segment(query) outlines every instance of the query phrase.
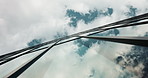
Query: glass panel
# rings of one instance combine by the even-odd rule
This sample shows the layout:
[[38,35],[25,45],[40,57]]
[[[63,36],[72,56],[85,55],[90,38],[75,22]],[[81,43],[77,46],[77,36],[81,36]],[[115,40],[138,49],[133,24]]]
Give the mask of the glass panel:
[[0,78],[6,77],[8,75],[15,70],[17,70],[15,69],[21,66],[21,65],[25,63],[29,60],[33,58],[41,52],[35,52],[33,53],[27,54],[25,55],[10,61],[0,66],[0,74],[1,72]]
[[[148,12],[148,0],[113,0],[52,0],[0,0],[0,55],[8,51],[14,50],[26,46],[30,47],[41,43],[73,34],[79,32],[97,27],[98,28],[105,25],[124,19],[133,17]],[[143,47],[132,45],[111,42],[99,40],[81,38],[81,39],[73,41],[63,44],[55,46],[36,62],[24,72],[18,78],[148,78],[148,47]],[[108,30],[99,34],[96,34],[93,36],[148,36],[148,25],[142,25],[138,26],[134,25],[132,27],[120,28],[116,29]],[[40,53],[46,50],[45,49],[40,51],[25,55],[0,66],[0,78],[5,77],[25,63],[32,59]],[[121,25],[127,26],[131,23],[126,21],[127,22],[119,22],[123,24],[115,25],[110,25],[113,27]],[[132,24],[137,23],[139,19],[137,17]],[[148,14],[147,14],[141,19],[148,19]],[[101,28],[100,30],[98,29],[94,31],[97,32],[101,30],[105,30],[105,28]],[[86,33],[82,35],[90,34],[94,32],[91,31],[90,33]],[[75,37],[68,39],[69,40]],[[63,40],[62,42],[67,40]]]
[[[82,77],[96,77],[107,78],[111,76],[114,78],[124,78],[136,77],[138,72],[137,69],[135,69],[137,65],[137,67],[141,67],[141,65],[139,64],[135,65],[134,59],[133,58],[130,59],[126,56],[131,53],[131,55],[134,51],[130,48],[133,47],[135,47],[130,45],[117,43],[109,42],[105,42],[105,41],[98,45],[98,43],[94,42],[94,44],[90,45],[88,49],[85,45],[86,44],[80,44],[72,42],[53,47],[47,54],[40,59],[27,70],[22,74],[18,77],[23,78],[28,78],[32,77],[41,78],[45,77],[46,78],[52,77],[53,78],[57,78],[61,77],[64,78],[75,77],[73,78]],[[81,54],[81,52],[84,52],[85,50],[85,53]],[[79,47],[82,45],[84,45],[83,47]],[[135,59],[136,60],[138,61],[140,59]],[[134,67],[132,67],[134,65],[136,66]],[[91,41],[88,43],[89,44]],[[133,51],[133,52],[129,52],[132,51]]]

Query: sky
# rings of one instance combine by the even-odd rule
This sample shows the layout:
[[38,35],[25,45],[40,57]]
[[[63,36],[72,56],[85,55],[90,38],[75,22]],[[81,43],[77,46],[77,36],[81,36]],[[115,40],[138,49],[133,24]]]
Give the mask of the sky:
[[[105,0],[45,0],[0,0],[0,55],[8,53],[16,50],[34,45],[43,42],[55,39],[63,36],[68,35],[82,31],[92,28],[97,27],[113,22],[145,13],[148,13],[148,0]],[[48,77],[55,78],[114,78],[139,78],[143,76],[142,71],[144,67],[143,63],[139,63],[136,67],[128,67],[124,70],[122,70],[122,64],[117,64],[114,62],[117,57],[123,54],[131,52],[132,45],[120,44],[108,42],[88,40],[89,39],[80,39],[82,40],[75,41],[57,46],[53,48],[42,58],[35,64],[21,75],[20,78],[50,78]],[[97,35],[114,36],[144,36],[146,33],[148,28],[146,24],[142,26],[123,28],[124,29],[119,29],[107,31]],[[35,56],[42,51],[31,54],[29,54],[0,67],[0,73],[2,73],[0,77],[3,77],[19,66]]]

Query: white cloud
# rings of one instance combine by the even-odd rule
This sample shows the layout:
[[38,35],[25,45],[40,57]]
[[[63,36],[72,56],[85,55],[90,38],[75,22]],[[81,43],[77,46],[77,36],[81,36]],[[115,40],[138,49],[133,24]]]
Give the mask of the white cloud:
[[[51,40],[55,37],[53,37],[56,33],[57,32],[61,32],[67,30],[68,34],[76,33],[77,32],[109,23],[112,22],[126,18],[128,17],[123,14],[128,11],[127,5],[131,5],[136,8],[138,8],[138,14],[141,14],[147,12],[148,2],[147,0],[140,0],[142,1],[134,0],[119,0],[121,1],[115,0],[93,0],[95,1],[89,0],[78,0],[80,1],[72,0],[23,0],[25,1],[19,0],[0,0],[0,43],[1,41],[0,48],[0,53],[3,54],[7,52],[13,51],[28,46],[25,44],[35,38],[44,38],[48,40]],[[108,78],[108,74],[109,75],[113,74],[110,72],[116,72],[118,71],[113,71],[113,67],[112,69],[111,66],[105,66],[108,64],[107,59],[97,53],[96,48],[96,46],[93,47],[89,49],[87,53],[84,57],[84,61],[82,63],[81,59],[74,51],[78,48],[77,45],[70,43],[57,48],[58,49],[50,50],[54,53],[48,58],[53,60],[48,60],[46,59],[43,64],[46,64],[47,61],[48,63],[49,64],[44,66],[48,68],[47,69],[43,68],[42,73],[43,74],[44,73],[46,78],[50,77],[55,78],[73,78],[79,78],[84,78],[88,77],[89,74],[91,74],[91,68],[95,68],[99,71],[95,71],[98,73],[101,72],[106,75],[106,78]],[[72,9],[79,12],[86,13],[90,10],[98,9],[99,10],[104,10],[109,7],[113,8],[114,13],[110,16],[98,18],[94,21],[86,25],[82,21],[78,22],[78,26],[77,28],[73,28],[68,26],[69,18],[68,20],[66,16],[65,18],[66,10],[67,9]],[[109,45],[102,45],[102,44],[98,47],[99,49],[99,53],[112,60],[120,53],[120,51],[124,52],[128,52],[131,46],[127,45],[120,45],[112,43],[105,43]],[[144,35],[147,30],[147,25],[143,26],[137,27],[134,29],[130,28],[132,27],[121,29],[119,35],[123,36],[124,35],[136,35],[134,36],[140,35]],[[22,78],[34,76],[26,72],[27,73],[21,76]],[[108,69],[110,70],[106,73],[102,70]],[[115,78],[119,75],[119,73],[112,77]],[[41,77],[41,76],[36,75],[36,78]],[[110,64],[114,66],[116,66],[112,63],[108,63]],[[101,61],[99,63],[95,62],[97,61]],[[103,58],[104,62],[101,62]],[[36,74],[40,72],[35,72]],[[101,67],[98,66],[101,64]],[[94,77],[98,77],[97,75]],[[29,70],[32,71],[31,69]]]

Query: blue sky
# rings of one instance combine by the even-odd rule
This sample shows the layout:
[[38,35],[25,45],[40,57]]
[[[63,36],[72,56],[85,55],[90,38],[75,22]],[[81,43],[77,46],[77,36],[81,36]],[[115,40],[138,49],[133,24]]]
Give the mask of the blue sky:
[[[148,12],[148,1],[146,0],[113,0],[77,0],[79,1],[73,0],[15,0],[0,0],[0,43],[1,41],[0,48],[0,54],[4,54],[18,49],[23,48],[34,45],[57,38],[75,33],[86,30],[92,28],[97,27],[116,21]],[[119,56],[124,54],[129,53],[132,47],[131,45],[120,44],[108,42],[92,40],[84,39],[79,40],[64,44],[60,46],[55,47],[48,53],[42,58],[32,67],[20,76],[20,78],[33,78],[31,77],[40,78],[50,78],[48,77],[55,78],[122,78],[126,77],[130,78],[135,77],[133,78],[138,78],[142,76],[142,68],[144,67],[143,63],[139,63],[136,67],[127,66],[127,69],[123,70],[122,71],[123,63],[117,64],[115,63],[115,59]],[[130,27],[121,29],[110,30],[96,35],[107,36],[144,36],[146,33],[148,28],[145,24],[145,26],[134,27]],[[6,75],[16,68],[21,64],[25,63],[28,60],[40,52],[24,56],[9,63],[0,67],[0,73],[4,72],[0,77],[2,77]],[[10,66],[12,68],[6,68]],[[30,73],[34,71],[34,74]]]

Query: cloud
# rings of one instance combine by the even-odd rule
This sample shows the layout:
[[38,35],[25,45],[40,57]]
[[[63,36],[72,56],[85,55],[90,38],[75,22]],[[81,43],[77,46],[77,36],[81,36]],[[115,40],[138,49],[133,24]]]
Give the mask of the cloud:
[[[80,1],[72,0],[35,0],[26,0],[22,1],[14,0],[8,1],[10,0],[0,0],[0,43],[1,41],[0,48],[0,54],[4,54],[21,48],[27,47],[27,43],[34,39],[38,39],[42,38],[46,41],[54,39],[57,32],[66,32],[69,34],[75,33],[81,31],[100,26],[119,20],[129,17],[124,14],[130,11],[128,6],[132,6],[137,9],[136,16],[143,13],[148,12],[148,4],[147,6],[148,1],[146,0],[137,1],[133,0],[119,0],[121,1],[115,0],[93,0],[95,1],[89,0],[78,0]],[[129,51],[131,47],[130,45],[119,44],[113,43],[107,43],[90,47],[82,59],[75,51],[79,48],[76,44],[72,43],[65,44],[61,46],[56,47],[51,50],[52,53],[48,56],[42,58],[46,59],[41,59],[35,66],[26,72],[20,78],[37,77],[41,78],[41,74],[46,78],[50,77],[55,78],[82,78],[90,77],[90,75],[95,77],[100,77],[101,74],[104,78],[108,78],[112,74],[111,72],[117,73],[112,78],[117,78],[120,74],[116,69],[116,64],[112,63],[108,59],[112,60],[121,53],[125,53]],[[111,16],[105,16],[97,18],[90,23],[86,24],[82,21],[79,21],[76,28],[70,27],[68,24],[71,18],[65,17],[67,9],[70,9],[82,13],[89,13],[89,10],[95,10],[93,9],[105,11],[108,9],[106,8],[113,8],[113,12]],[[147,25],[141,26],[133,28],[131,27],[120,29],[120,34],[117,36],[126,36],[124,35],[133,36],[143,36],[147,30]],[[27,61],[30,56],[34,57],[31,55],[23,58],[23,62]],[[18,65],[14,65],[11,70],[15,69]],[[38,67],[41,73],[35,71]],[[34,69],[34,74],[26,73],[33,71]],[[100,75],[95,74],[94,76],[92,70]],[[17,64],[21,64],[20,63],[22,59],[20,59]],[[5,66],[5,67],[10,66],[10,64]],[[110,71],[104,71],[104,69],[108,70]],[[11,71],[9,70],[7,73]],[[98,61],[99,63],[95,62]],[[109,64],[110,66],[106,65]],[[3,72],[3,70],[0,71]]]

